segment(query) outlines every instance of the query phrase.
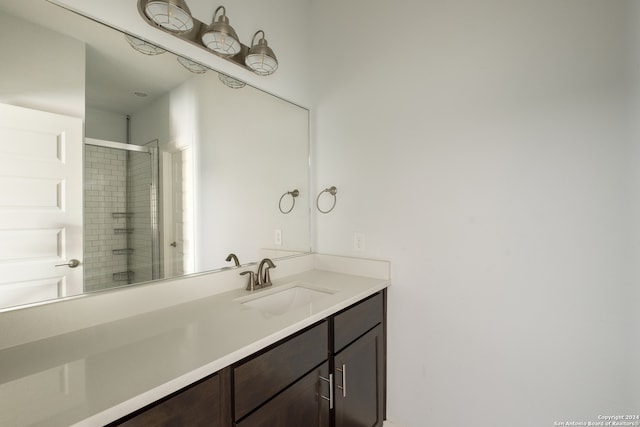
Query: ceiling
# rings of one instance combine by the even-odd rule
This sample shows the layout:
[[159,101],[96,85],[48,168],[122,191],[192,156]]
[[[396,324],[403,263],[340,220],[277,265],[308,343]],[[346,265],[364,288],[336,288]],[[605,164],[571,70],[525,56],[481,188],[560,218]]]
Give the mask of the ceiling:
[[[175,56],[169,52],[155,56],[144,55],[131,48],[122,33],[43,0],[0,0],[0,10],[25,20],[82,41],[86,44],[86,107],[123,114],[133,114],[139,109],[154,101],[157,97],[178,86],[193,75],[178,63]],[[135,92],[148,94],[146,97],[137,96]]]

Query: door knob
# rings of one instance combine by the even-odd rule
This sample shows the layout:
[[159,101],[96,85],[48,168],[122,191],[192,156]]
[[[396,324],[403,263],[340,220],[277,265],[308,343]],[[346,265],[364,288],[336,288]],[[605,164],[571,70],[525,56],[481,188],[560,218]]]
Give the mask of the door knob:
[[80,261],[77,259],[72,259],[67,262],[69,263],[55,265],[55,267],[66,266],[70,267],[71,268],[75,268],[79,266],[80,265]]
[[175,247],[173,248],[177,247],[177,243],[175,241],[171,243],[170,246]]

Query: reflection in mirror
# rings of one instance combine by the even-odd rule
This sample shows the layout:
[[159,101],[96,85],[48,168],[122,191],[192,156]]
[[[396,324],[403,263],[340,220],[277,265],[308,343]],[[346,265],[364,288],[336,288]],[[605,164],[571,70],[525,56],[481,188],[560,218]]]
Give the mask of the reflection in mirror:
[[[0,248],[0,308],[234,266],[233,252],[243,265],[267,257],[276,258],[310,250],[308,111],[181,57],[41,0],[0,0],[0,53],[4,59],[0,69],[0,103],[3,110],[0,125],[0,200],[1,241]],[[284,215],[279,205],[281,195],[297,188],[300,196],[292,211]],[[82,261],[74,268],[72,259]]]
[[84,150],[84,290],[88,292],[115,287],[119,285],[159,279],[162,275],[159,247],[160,236],[157,220],[159,216],[158,191],[158,140],[142,145],[112,142],[86,138]]

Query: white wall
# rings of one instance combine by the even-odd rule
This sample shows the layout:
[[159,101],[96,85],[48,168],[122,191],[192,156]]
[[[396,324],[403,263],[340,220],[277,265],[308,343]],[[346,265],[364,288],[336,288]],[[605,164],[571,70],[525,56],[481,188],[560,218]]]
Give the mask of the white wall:
[[[238,90],[231,89],[223,85],[213,72],[188,81],[195,96],[194,144],[196,208],[195,213],[196,271],[205,271],[227,265],[224,260],[230,252],[236,253],[242,263],[259,260],[265,256],[260,249],[271,248],[305,252],[309,250],[309,214],[307,200],[309,196],[308,179],[308,157],[309,119],[307,110],[249,87]],[[286,216],[278,210],[279,199],[285,192],[298,189],[300,193],[295,208]],[[274,232],[277,228],[282,231],[282,246],[274,245]],[[291,201],[289,197],[283,204],[283,209],[289,209]]]
[[[308,111],[258,90],[248,87],[238,90],[230,89],[219,81],[217,72],[195,76],[148,107],[132,116],[132,143],[139,144],[158,138],[161,152],[172,152],[184,147],[192,147],[194,183],[195,181],[193,218],[184,221],[194,221],[195,271],[206,271],[228,265],[225,259],[228,253],[235,252],[242,263],[259,260],[264,256],[260,248],[273,248],[305,252],[309,250],[309,223],[308,206],[305,202],[309,196],[308,181]],[[298,188],[301,195],[294,210],[288,216],[278,212],[278,201],[282,193]],[[274,229],[282,230],[283,246],[274,246]]]
[[164,95],[131,116],[130,124],[131,136],[130,144],[143,145],[157,139],[161,150],[171,150],[174,148],[171,142],[173,140],[171,116],[171,107],[172,93]]
[[0,43],[0,102],[12,105],[76,117],[84,118],[85,76],[85,45],[79,41],[40,27],[0,11],[0,41],[13,40],[18,35],[21,41],[18,45],[6,42]]
[[[626,329],[630,315],[632,198],[632,150],[628,119],[628,57],[629,1],[557,0],[350,1],[327,0],[312,2],[314,130],[316,192],[332,184],[339,188],[336,211],[316,217],[316,250],[323,252],[391,259],[393,279],[389,303],[389,417],[402,426],[550,426],[557,420],[595,420],[599,414],[638,412],[631,398],[629,342],[637,339],[638,329]],[[353,231],[366,235],[366,251],[353,252]]]
[[116,142],[127,143],[127,126],[126,115],[96,109],[87,107],[85,119],[85,137]]

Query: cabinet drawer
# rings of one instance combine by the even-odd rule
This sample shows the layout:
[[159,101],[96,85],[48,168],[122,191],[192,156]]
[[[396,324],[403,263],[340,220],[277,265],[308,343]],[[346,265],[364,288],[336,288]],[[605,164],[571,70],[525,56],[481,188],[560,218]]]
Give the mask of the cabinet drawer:
[[336,353],[365,333],[383,321],[383,294],[380,292],[334,316],[334,339],[333,352]]
[[142,427],[155,426],[159,427],[168,426],[221,426],[225,425],[222,403],[222,398],[225,393],[219,373],[211,377],[184,389],[143,409],[136,413],[110,424],[109,427]]
[[297,335],[282,342],[251,359],[241,363],[233,368],[235,421],[239,420],[270,398],[328,359],[328,321],[323,322]]
[[236,424],[237,427],[330,427],[330,413],[329,402],[320,396],[329,396],[328,384],[320,378],[328,378],[328,362],[325,362],[296,382],[284,391]]

